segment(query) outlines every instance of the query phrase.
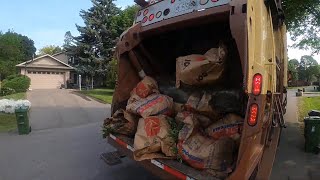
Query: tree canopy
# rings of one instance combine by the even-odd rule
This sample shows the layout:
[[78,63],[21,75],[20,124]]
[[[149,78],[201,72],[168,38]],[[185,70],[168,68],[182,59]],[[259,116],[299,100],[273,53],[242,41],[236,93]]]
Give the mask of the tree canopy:
[[2,77],[2,79],[5,77],[16,73],[16,65],[24,61],[32,59],[32,58],[36,51],[33,40],[32,40],[26,36],[16,33],[12,31],[9,31],[5,33],[0,33],[0,73]]
[[39,56],[47,54],[52,55],[59,53],[63,51],[61,47],[53,45],[49,45],[47,46],[46,46],[40,49],[38,54]]
[[[134,17],[138,7],[136,6],[130,6],[123,10],[117,7],[113,2],[113,0],[92,0],[93,6],[87,10],[81,10],[80,15],[84,21],[84,26],[76,25],[80,35],[75,37],[68,31],[65,35],[65,42],[63,46],[68,56],[73,59],[73,66],[76,67],[77,72],[88,78],[89,77],[98,76],[115,78],[115,68],[116,63],[113,59],[114,48],[117,42],[118,37],[128,28],[133,24]],[[108,82],[108,84],[113,84],[115,83]]]
[[288,68],[292,75],[292,80],[295,81],[299,80],[304,81],[309,83],[320,75],[320,68],[317,61],[311,56],[306,55],[301,57],[300,62],[297,59],[293,59],[289,60],[288,67]]
[[283,0],[283,8],[285,13],[286,21],[287,26],[292,38],[295,42],[294,47],[302,49],[310,49],[314,53],[320,53],[320,0]]

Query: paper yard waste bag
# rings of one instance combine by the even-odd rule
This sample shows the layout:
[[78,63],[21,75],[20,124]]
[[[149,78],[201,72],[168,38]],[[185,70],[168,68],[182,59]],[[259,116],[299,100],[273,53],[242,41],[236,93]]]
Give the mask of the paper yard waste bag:
[[235,141],[229,138],[223,138],[217,141],[207,137],[203,134],[199,128],[199,124],[196,119],[192,118],[191,116],[187,116],[184,121],[185,124],[179,134],[178,151],[179,154],[185,162],[189,164],[190,166],[201,170],[205,169],[209,169],[219,171],[226,171],[230,167],[231,167],[234,159]]
[[175,157],[177,155],[173,152],[173,148],[177,146],[173,139],[169,136],[170,126],[168,121],[173,120],[164,115],[158,116],[152,116],[145,118],[141,118],[139,121],[137,130],[134,141],[134,149],[135,147],[134,158],[135,160],[140,161],[148,159],[161,158],[165,158],[170,159]]
[[158,87],[158,85],[156,81],[152,78],[148,76],[145,76],[143,80],[138,83],[136,87],[135,87],[131,93],[131,95],[135,94],[141,98],[145,98],[150,95],[154,93],[155,93],[159,94]]
[[127,111],[140,115],[145,118],[149,116],[165,114],[164,115],[172,116],[174,113],[174,108],[173,99],[170,97],[160,94],[152,94],[146,98],[140,99],[130,103],[128,101],[128,104],[126,108]]
[[195,112],[198,114],[200,114],[206,116],[210,118],[213,123],[221,118],[221,116],[218,111],[214,110],[211,105],[213,101],[213,97],[211,93],[205,92],[204,92],[202,96],[201,93],[193,93],[189,98],[186,104],[185,103],[185,108],[186,110],[191,112]]
[[217,140],[225,137],[229,137],[235,140],[238,140],[242,131],[243,125],[243,118],[235,114],[227,114],[226,116],[217,122],[211,125],[205,130],[207,135],[208,135],[214,139],[215,140]]
[[109,118],[107,118],[104,122],[103,128],[104,134],[105,137],[111,133],[124,134],[122,135],[134,136],[136,132],[138,123],[139,117],[133,114],[120,109],[114,113],[113,117]]
[[176,120],[182,122],[188,121],[188,123],[195,123],[197,125],[201,126],[202,128],[206,128],[212,124],[212,123],[211,119],[205,116],[198,114],[187,111],[182,111],[176,115]]
[[223,44],[218,48],[213,48],[208,51],[205,55],[191,55],[177,58],[176,65],[176,87],[180,88],[181,82],[188,85],[205,85],[212,84],[216,83],[222,78],[225,67],[225,63],[227,54],[227,49]]

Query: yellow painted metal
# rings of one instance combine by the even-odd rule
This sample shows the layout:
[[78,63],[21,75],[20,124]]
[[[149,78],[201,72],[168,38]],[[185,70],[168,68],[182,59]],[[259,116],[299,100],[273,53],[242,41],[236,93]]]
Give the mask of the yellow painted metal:
[[[248,38],[248,93],[251,93],[252,89],[252,78],[254,74],[258,73],[262,74],[263,78],[262,94],[266,94],[268,90],[269,92],[276,92],[277,81],[276,75],[277,61],[277,57],[282,63],[283,61],[285,68],[287,65],[286,34],[286,29],[284,25],[280,28],[274,28],[272,22],[271,12],[265,4],[264,0],[247,0],[247,16]],[[285,77],[286,79],[287,73],[286,68],[284,70]],[[287,84],[285,79],[285,85]]]

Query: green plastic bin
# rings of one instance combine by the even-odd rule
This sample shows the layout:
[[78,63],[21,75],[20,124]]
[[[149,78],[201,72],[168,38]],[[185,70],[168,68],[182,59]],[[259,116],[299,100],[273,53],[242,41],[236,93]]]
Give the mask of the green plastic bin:
[[19,135],[26,135],[30,133],[31,132],[31,128],[29,124],[29,119],[28,114],[29,108],[27,107],[22,107],[15,109],[15,111],[16,116],[18,131]]
[[304,131],[305,141],[305,151],[307,152],[314,153],[318,154],[320,151],[320,117],[314,116],[310,116],[312,117],[307,117],[304,119],[305,127]]

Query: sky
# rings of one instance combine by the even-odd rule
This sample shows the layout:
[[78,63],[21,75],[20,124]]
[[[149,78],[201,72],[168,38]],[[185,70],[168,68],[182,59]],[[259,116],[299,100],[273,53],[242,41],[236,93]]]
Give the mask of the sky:
[[[64,41],[64,36],[67,31],[71,31],[72,35],[78,35],[75,24],[83,25],[83,21],[79,15],[81,9],[88,10],[92,5],[90,0],[1,0],[0,21],[0,31],[5,32],[10,29],[20,34],[25,35],[34,40],[36,48],[39,49],[48,45],[62,45]],[[289,48],[288,56],[292,59],[295,58],[299,60],[301,56],[310,54],[310,52],[296,49]],[[133,0],[117,0],[115,2],[118,7],[125,7],[134,4]],[[320,55],[314,55],[315,59],[320,63]],[[288,45],[293,44],[289,37]]]
[[[79,14],[81,9],[88,10],[92,5],[91,0],[1,0],[0,11],[0,31],[5,32],[10,29],[17,33],[27,36],[33,40],[37,49],[39,49],[47,45],[62,45],[64,41],[64,36],[67,31],[71,31],[72,35],[78,35],[75,24],[83,25],[83,21]],[[116,0],[116,5],[120,7],[125,7],[134,4],[133,0]]]

